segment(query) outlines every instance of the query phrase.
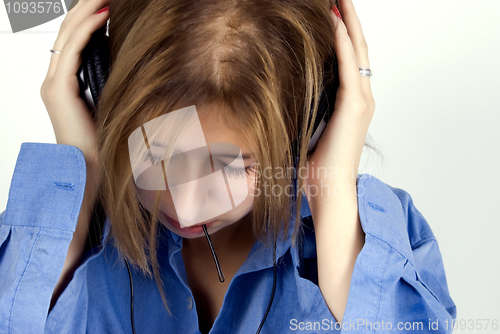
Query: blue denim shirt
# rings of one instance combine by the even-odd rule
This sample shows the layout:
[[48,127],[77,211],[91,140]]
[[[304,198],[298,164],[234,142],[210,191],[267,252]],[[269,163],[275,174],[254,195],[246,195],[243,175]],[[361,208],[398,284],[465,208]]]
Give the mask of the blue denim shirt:
[[[84,192],[86,177],[85,160],[80,150],[72,146],[31,143],[23,143],[12,180],[6,212],[0,213],[0,333],[132,333],[130,318],[130,289],[127,268],[112,242],[108,242],[86,254],[85,259],[51,311],[47,316],[52,293],[62,269],[72,235],[75,229]],[[357,258],[352,276],[347,304],[342,324],[337,323],[329,310],[317,284],[315,238],[312,224],[306,229],[301,247],[292,247],[290,237],[277,245],[277,283],[274,301],[261,333],[321,333],[331,331],[366,333],[381,332],[452,333],[452,320],[456,318],[456,308],[449,294],[442,260],[437,242],[427,222],[414,205],[411,196],[403,190],[389,186],[371,175],[358,175],[358,205],[361,224],[366,235],[365,244]],[[199,333],[196,306],[188,282],[181,252],[183,239],[164,228],[159,241],[158,257],[166,296],[172,316],[167,313],[154,280],[133,269],[135,326],[137,333]],[[266,310],[272,289],[273,275],[272,250],[256,241],[247,259],[230,282],[222,307],[210,333],[255,333]],[[311,215],[306,201],[301,212],[304,217]],[[109,221],[106,221],[103,241],[109,230]]]

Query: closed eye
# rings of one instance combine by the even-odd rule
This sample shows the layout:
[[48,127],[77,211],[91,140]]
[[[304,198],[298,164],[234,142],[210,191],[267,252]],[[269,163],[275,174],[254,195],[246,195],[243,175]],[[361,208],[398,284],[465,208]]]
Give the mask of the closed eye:
[[227,176],[236,179],[242,178],[246,175],[244,174],[248,175],[253,171],[251,166],[250,166],[243,168],[233,168],[229,166],[225,166],[224,169],[225,172]]
[[148,159],[151,163],[156,165],[161,163],[162,159],[161,156],[151,154],[148,152],[146,153],[145,153],[143,161],[148,161]]

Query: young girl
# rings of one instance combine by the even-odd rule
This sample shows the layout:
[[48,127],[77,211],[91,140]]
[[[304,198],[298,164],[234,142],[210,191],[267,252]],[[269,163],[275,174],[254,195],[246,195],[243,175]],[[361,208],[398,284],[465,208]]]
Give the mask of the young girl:
[[[366,43],[352,1],[257,0],[235,1],[154,0],[132,1],[81,0],[66,16],[54,46],[47,76],[40,90],[54,128],[58,145],[23,143],[13,177],[6,211],[0,217],[0,312],[2,333],[269,333],[338,331],[379,332],[399,331],[449,333],[457,311],[449,295],[439,248],[430,228],[405,191],[391,187],[370,175],[358,175],[359,161],[374,108]],[[163,145],[148,129],[153,120],[193,109],[204,145],[191,138],[176,142],[184,153],[196,148],[206,149],[212,169],[208,174],[216,174],[216,149],[222,143],[236,149],[241,168],[233,169],[225,162],[225,180],[231,200],[226,208],[211,187],[175,188],[173,183],[196,168],[190,159],[170,178],[164,156],[152,157],[153,147]],[[109,20],[111,70],[98,104],[95,121],[80,95],[76,74],[81,62],[81,53],[93,32]],[[331,73],[323,69],[334,53],[338,61],[339,85],[334,112],[312,154],[306,154],[313,130],[308,119],[311,105],[313,122],[323,83]],[[164,182],[150,182],[147,188],[136,173],[130,137],[141,132],[149,158],[164,169]],[[101,208],[106,218],[100,231],[98,215]],[[101,232],[96,244],[88,241],[95,231]]]

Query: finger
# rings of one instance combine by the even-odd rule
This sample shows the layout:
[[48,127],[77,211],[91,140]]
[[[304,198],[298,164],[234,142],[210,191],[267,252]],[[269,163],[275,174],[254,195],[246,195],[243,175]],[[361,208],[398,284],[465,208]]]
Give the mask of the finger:
[[65,19],[61,25],[61,29],[59,34],[54,44],[54,47],[62,48],[67,40],[74,30],[78,28],[83,21],[88,17],[94,14],[98,11],[104,7],[109,4],[110,0],[96,0],[94,1],[81,1],[70,11],[69,16]]
[[369,68],[368,48],[367,45],[360,21],[356,13],[352,0],[339,0],[340,6],[340,11],[349,36],[352,42],[353,46],[358,62],[359,67],[365,68]]
[[[58,34],[54,43],[52,49],[56,51],[61,51],[56,44],[61,44],[61,49],[63,44],[62,39],[59,35],[62,35],[62,31],[67,23],[71,18],[75,12],[85,0],[78,1],[78,0],[73,1],[78,3],[70,10],[66,13],[65,17],[60,26]],[[51,53],[51,56],[49,66],[46,77],[49,79],[53,77],[58,61],[59,57],[59,53]],[[58,41],[61,40],[61,42]]]
[[[352,0],[339,0],[342,7],[341,14],[356,55],[357,63],[359,68],[370,68],[370,64],[368,54],[368,49],[360,21],[356,13]],[[372,101],[373,97],[371,89],[371,81],[369,76],[360,76],[363,94],[368,101]]]
[[70,20],[73,15],[83,3],[87,1],[88,0],[75,0],[73,1],[75,4],[72,3],[73,8],[67,8],[68,12],[66,14],[64,21]]
[[[75,29],[78,29],[84,20],[95,13],[100,9],[106,6],[109,0],[90,1],[80,0],[78,3],[67,15],[61,26],[58,36],[54,43],[53,50],[62,51],[64,45]],[[61,54],[52,53],[47,76],[48,78],[52,78],[56,71],[58,61],[61,56]]]
[[98,14],[92,15],[82,22],[79,28],[75,30],[68,40],[66,42],[59,57],[58,64],[55,71],[54,77],[63,82],[75,76],[81,64],[81,53],[90,40],[93,33],[98,29],[104,25],[109,17],[109,11],[105,11]]
[[335,38],[335,50],[337,57],[339,69],[340,84],[340,88],[360,88],[360,81],[359,66],[353,46],[345,25],[342,20],[337,17],[332,10],[331,15],[334,22],[335,32],[334,30]]

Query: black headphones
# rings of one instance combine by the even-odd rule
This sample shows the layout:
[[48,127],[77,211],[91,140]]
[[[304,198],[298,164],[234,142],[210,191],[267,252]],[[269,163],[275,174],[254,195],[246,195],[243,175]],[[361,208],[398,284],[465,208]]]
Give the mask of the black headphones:
[[[96,106],[102,90],[107,80],[110,64],[110,55],[109,38],[106,34],[107,24],[96,31],[92,36],[90,41],[82,52],[82,63],[77,73],[80,89],[80,96],[84,100],[91,111],[92,114],[95,118]],[[324,64],[325,73],[331,69],[334,75],[330,78],[329,82],[325,82],[321,96],[310,142],[308,148],[308,154],[312,153],[316,146],[318,141],[333,113],[335,104],[336,94],[339,86],[338,63],[335,55],[332,60]],[[260,333],[268,314],[274,298],[276,285],[276,239],[273,248],[273,284],[272,293],[265,313],[256,334]],[[133,333],[135,334],[134,316],[133,307],[133,282],[130,267],[127,261],[125,261],[129,275],[131,294],[131,325]],[[301,144],[297,141],[292,144],[292,152],[295,163],[299,152]],[[308,119],[311,124],[313,109],[312,108]],[[300,138],[301,130],[299,129],[298,133]]]

